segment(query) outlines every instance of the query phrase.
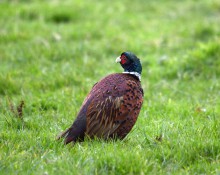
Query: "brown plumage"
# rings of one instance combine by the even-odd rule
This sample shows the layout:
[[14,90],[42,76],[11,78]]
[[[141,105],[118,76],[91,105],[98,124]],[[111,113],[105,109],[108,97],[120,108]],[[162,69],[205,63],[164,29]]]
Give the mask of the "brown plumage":
[[[143,101],[143,90],[142,90],[139,77],[129,73],[138,72],[136,73],[141,74],[141,68],[139,66],[135,66],[134,71],[127,72],[125,68],[127,63],[132,64],[130,63],[134,63],[138,64],[139,59],[133,54],[129,52],[125,52],[121,54],[119,61],[126,72],[127,73],[118,73],[109,75],[101,80],[95,84],[90,92],[84,101],[78,114],[76,119],[70,128],[65,131],[58,136],[58,140],[63,137],[65,138],[65,144],[72,142],[83,141],[85,136],[92,138],[96,137],[106,139],[112,138],[116,138],[123,139],[130,131],[134,125],[136,121],[142,105]],[[121,60],[125,59],[125,61]]]

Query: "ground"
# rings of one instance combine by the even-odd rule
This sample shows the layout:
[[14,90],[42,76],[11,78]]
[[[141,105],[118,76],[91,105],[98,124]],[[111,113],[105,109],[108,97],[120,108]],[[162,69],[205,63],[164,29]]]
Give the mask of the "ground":
[[[0,167],[0,174],[126,174],[220,174],[220,167],[220,90],[220,4],[219,0],[184,1],[171,0],[145,1],[141,0],[107,1],[76,0],[72,1],[14,0],[10,1],[2,0],[0,4]],[[141,59],[143,68],[142,79],[142,85],[145,93],[143,106],[137,122],[132,131],[123,141],[86,140],[85,142],[66,146],[55,140],[56,135],[71,125],[84,99],[94,84],[109,73],[122,72],[122,68],[114,60],[124,51],[132,51]]]

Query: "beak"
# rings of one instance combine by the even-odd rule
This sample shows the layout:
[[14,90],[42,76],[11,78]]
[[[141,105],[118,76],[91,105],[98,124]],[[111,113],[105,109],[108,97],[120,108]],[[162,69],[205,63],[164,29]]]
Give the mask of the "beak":
[[116,63],[122,62],[121,61],[120,55],[119,57],[117,57],[115,61],[116,61]]

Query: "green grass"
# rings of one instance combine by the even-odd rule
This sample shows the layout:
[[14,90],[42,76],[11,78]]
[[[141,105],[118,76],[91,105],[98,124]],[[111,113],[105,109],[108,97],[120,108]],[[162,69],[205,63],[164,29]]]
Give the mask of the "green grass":
[[[0,4],[0,167],[0,175],[9,174],[185,174],[220,174],[220,45],[220,4],[218,0],[185,1],[164,0],[154,1],[131,0],[117,1],[68,1],[40,1],[10,1],[2,0]],[[141,58],[143,66],[142,85],[145,92],[144,103],[137,122],[131,133],[122,141],[87,140],[82,143],[65,146],[60,142],[55,141],[56,135],[68,127],[76,116],[84,98],[95,83],[101,78],[111,73],[123,71],[119,65],[114,63],[116,57],[125,50],[133,51]],[[25,105],[22,116],[18,114],[17,109],[23,99]]]

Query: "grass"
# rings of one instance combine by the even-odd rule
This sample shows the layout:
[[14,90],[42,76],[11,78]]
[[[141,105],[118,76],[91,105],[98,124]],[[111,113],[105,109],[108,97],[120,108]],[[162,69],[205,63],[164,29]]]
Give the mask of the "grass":
[[[29,1],[9,1],[3,0],[0,4],[0,136],[0,174],[167,174],[220,174],[220,152],[220,98],[220,30],[219,26],[220,10],[220,4],[219,0],[183,1],[176,1],[172,0],[164,1],[131,1],[127,0],[114,2],[106,1],[59,1],[54,0],[48,1],[35,0]],[[129,50],[137,54],[141,58],[143,66],[142,85],[145,92],[144,103],[137,122],[131,133],[122,141],[87,140],[82,143],[65,146],[60,142],[55,141],[56,135],[68,127],[76,116],[83,100],[93,85],[101,78],[111,73],[123,71],[119,65],[114,63],[115,58],[124,50]]]

